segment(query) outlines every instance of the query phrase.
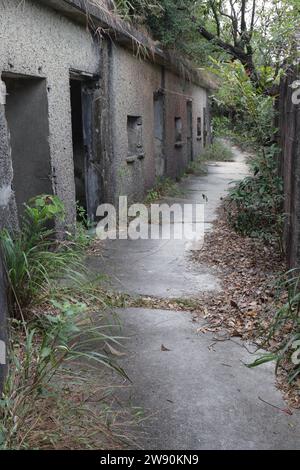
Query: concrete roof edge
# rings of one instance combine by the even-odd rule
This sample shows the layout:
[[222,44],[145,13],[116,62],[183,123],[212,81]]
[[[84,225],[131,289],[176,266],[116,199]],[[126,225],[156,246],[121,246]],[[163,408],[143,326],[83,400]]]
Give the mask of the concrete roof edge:
[[95,31],[99,31],[103,35],[109,36],[115,41],[121,45],[135,52],[139,50],[145,59],[164,66],[168,69],[190,81],[206,89],[211,90],[215,88],[213,78],[205,71],[195,69],[188,60],[173,53],[166,51],[155,42],[148,36],[131,25],[105,9],[88,0],[38,0],[42,3],[49,7],[54,9],[74,21],[87,25]]

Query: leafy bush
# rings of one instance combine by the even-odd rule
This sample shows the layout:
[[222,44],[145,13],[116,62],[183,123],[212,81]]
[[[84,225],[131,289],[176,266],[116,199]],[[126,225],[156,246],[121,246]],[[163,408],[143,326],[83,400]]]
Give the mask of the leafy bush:
[[231,127],[231,123],[230,119],[226,116],[221,115],[217,115],[212,117],[212,123],[213,137],[219,138],[228,137],[228,132]]
[[228,127],[243,140],[247,140],[258,147],[268,145],[274,140],[274,117],[275,117],[272,97],[262,94],[260,90],[256,89],[246,73],[244,67],[238,62],[222,63],[213,60],[214,66],[210,69],[219,76],[222,85],[218,90],[213,97],[213,104],[217,116],[214,121],[215,126],[221,125],[225,132]]
[[200,176],[204,176],[208,174],[207,167],[204,160],[200,157],[190,163],[186,170],[186,175],[193,175]]
[[63,203],[55,196],[43,195],[32,200],[26,205],[19,232],[11,234],[7,229],[0,232],[0,245],[3,255],[8,281],[8,297],[12,315],[20,317],[22,310],[28,308],[35,302],[41,301],[45,297],[61,283],[62,279],[68,280],[73,282],[77,280],[83,281],[84,266],[81,262],[81,254],[74,243],[60,242],[56,241],[56,234],[54,226],[56,218],[63,221],[64,215]]
[[163,178],[158,178],[155,185],[148,193],[146,197],[145,202],[146,204],[150,204],[156,201],[165,196],[178,196],[182,194],[175,181],[174,182],[171,178],[165,177],[161,177]]
[[[111,324],[103,324],[103,313],[97,313],[97,322],[93,321],[88,305],[99,306],[100,312],[107,307],[107,298],[103,297],[98,284],[99,278],[91,278],[83,262],[85,242],[78,243],[78,234],[74,237],[69,234],[69,240],[57,241],[55,227],[56,221],[64,222],[64,206],[56,196],[41,195],[32,200],[26,205],[19,233],[12,234],[5,230],[0,233],[0,245],[3,252],[8,281],[8,291],[11,311],[13,318],[9,334],[8,373],[0,403],[0,448],[26,448],[26,442],[36,433],[42,435],[42,441],[51,443],[51,439],[40,426],[43,405],[49,394],[60,394],[55,406],[62,406],[63,394],[63,386],[57,375],[64,372],[66,365],[75,360],[84,361],[85,371],[83,380],[86,380],[86,370],[89,365],[102,365],[112,368],[123,375],[124,371],[113,362],[104,347],[113,352],[112,343],[119,344],[119,338],[112,333]],[[71,401],[66,399],[66,407],[72,411]]]
[[266,332],[265,345],[274,338],[278,345],[274,352],[263,354],[255,361],[248,367],[254,367],[270,361],[276,361],[276,373],[278,370],[279,366],[283,366],[288,375],[289,382],[291,383],[300,376],[300,288],[300,279],[299,270],[293,270],[286,274],[281,283],[281,289],[287,292],[287,302],[277,311],[273,321]]
[[232,152],[230,148],[220,140],[217,140],[208,146],[204,149],[199,158],[203,161],[224,161],[226,162],[233,161],[234,157]]
[[85,209],[77,203],[76,209],[77,215],[76,225],[75,229],[75,233],[72,233],[72,229],[67,235],[69,240],[74,242],[74,244],[77,248],[84,249],[88,248],[92,243],[94,238],[93,231],[95,224],[90,221],[87,216]]
[[278,165],[279,147],[274,143],[276,130],[274,126],[275,114],[272,98],[263,94],[253,85],[241,64],[221,64],[215,63],[215,70],[222,79],[222,86],[214,98],[215,104],[219,109],[219,113],[225,113],[225,118],[219,117],[214,121],[218,132],[224,132],[227,126],[231,127],[231,136],[239,137],[239,141],[245,146],[251,146],[255,153],[250,162],[251,175],[238,183],[230,190],[227,207],[229,221],[239,234],[251,236],[261,236],[267,239],[276,238],[282,251],[282,238],[283,216],[282,212],[283,202],[283,183],[278,174]]
[[237,183],[230,189],[226,207],[229,222],[237,232],[244,236],[256,236],[268,239],[276,237],[281,250],[283,250],[282,243],[283,213],[282,214],[283,194],[283,186],[282,179],[278,176],[277,163],[277,158],[278,150],[276,146],[272,146],[267,149],[259,151],[257,157],[252,160],[250,164],[253,175],[248,177]]

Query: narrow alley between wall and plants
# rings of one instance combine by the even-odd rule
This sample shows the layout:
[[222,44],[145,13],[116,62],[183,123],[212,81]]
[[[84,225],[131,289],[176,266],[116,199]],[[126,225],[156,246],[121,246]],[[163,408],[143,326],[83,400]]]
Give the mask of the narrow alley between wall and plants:
[[[98,452],[76,454],[90,463],[134,466],[142,464],[195,464],[206,458],[203,450],[300,450],[300,283],[299,133],[300,78],[299,73],[300,36],[298,29],[300,14],[298,0],[239,1],[107,0],[0,1],[0,451],[39,450],[55,459],[56,451],[93,450]],[[13,462],[13,456],[26,454],[6,453]]]

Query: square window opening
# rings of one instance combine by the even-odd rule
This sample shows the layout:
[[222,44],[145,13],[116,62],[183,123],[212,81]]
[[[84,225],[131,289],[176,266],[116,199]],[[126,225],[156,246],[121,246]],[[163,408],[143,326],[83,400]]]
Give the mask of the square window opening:
[[197,120],[197,136],[198,140],[202,140],[202,121],[201,117],[198,117]]
[[177,144],[182,142],[182,121],[181,117],[175,117],[175,143],[177,143]]
[[127,125],[128,147],[128,156],[133,157],[133,156],[140,157],[144,155],[143,144],[143,139],[142,116],[133,116],[127,115]]

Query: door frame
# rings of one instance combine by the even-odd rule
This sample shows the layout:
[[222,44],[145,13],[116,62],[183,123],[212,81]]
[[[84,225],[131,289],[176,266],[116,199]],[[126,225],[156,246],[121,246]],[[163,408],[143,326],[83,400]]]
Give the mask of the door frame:
[[99,75],[70,70],[70,80],[76,80],[80,81],[81,85],[82,122],[83,140],[84,152],[85,192],[87,216],[89,221],[94,222],[96,218],[96,211],[101,202],[101,174],[97,162],[95,144],[95,98],[96,92],[99,88]]
[[163,164],[162,174],[158,174],[157,169],[157,158],[158,158],[156,150],[156,146],[154,146],[155,150],[154,161],[155,159],[155,171],[156,177],[163,177],[166,173],[166,132],[165,99],[165,93],[163,89],[157,89],[153,94],[153,120],[154,128],[153,130],[154,140],[157,139],[156,135],[156,127],[155,129],[156,124],[155,120],[156,116],[156,105],[158,105],[159,115],[161,127],[161,139],[159,139],[161,142],[161,152]]
[[193,161],[194,159],[193,132],[193,103],[192,99],[188,99],[186,104],[187,114],[187,143],[188,161]]

